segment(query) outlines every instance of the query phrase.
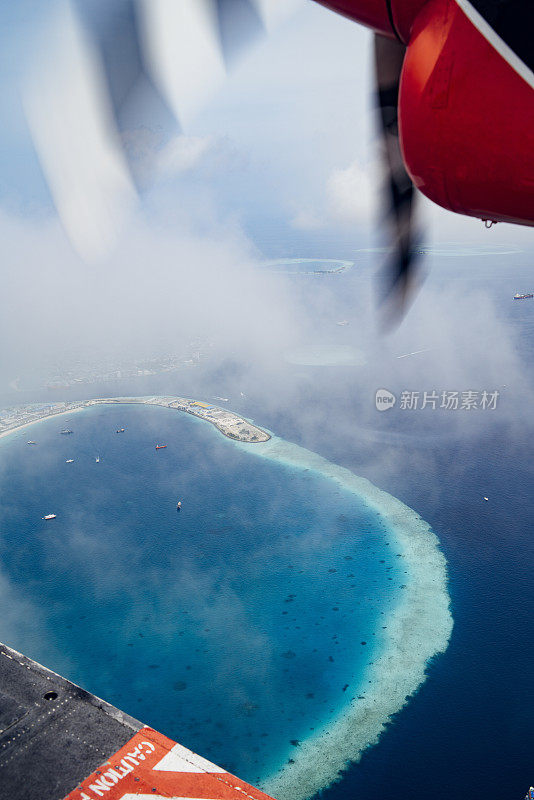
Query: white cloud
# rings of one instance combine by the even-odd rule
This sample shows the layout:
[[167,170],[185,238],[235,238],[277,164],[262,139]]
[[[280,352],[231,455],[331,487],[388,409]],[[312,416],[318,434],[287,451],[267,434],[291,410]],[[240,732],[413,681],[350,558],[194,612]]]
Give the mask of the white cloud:
[[4,274],[0,314],[0,339],[12,342],[5,355],[4,380],[12,380],[16,365],[38,364],[47,354],[56,353],[59,364],[67,350],[121,355],[179,348],[196,337],[211,338],[221,351],[239,351],[245,358],[266,357],[289,342],[300,324],[297,306],[278,277],[259,269],[252,245],[234,224],[206,217],[202,231],[196,234],[195,219],[186,227],[180,208],[166,223],[149,223],[136,216],[111,255],[89,269],[72,250],[56,221],[27,221],[0,215],[0,232],[11,269]]
[[357,159],[344,169],[335,169],[328,178],[326,189],[326,201],[330,219],[341,224],[349,224],[369,222],[376,218],[378,183],[379,179],[374,169],[369,165],[364,167]]
[[298,210],[291,221],[292,226],[301,230],[317,230],[330,227],[372,226],[377,218],[380,181],[377,171],[372,164],[364,166],[356,159],[346,167],[333,169],[327,178],[324,188],[322,202],[315,207],[305,207]]

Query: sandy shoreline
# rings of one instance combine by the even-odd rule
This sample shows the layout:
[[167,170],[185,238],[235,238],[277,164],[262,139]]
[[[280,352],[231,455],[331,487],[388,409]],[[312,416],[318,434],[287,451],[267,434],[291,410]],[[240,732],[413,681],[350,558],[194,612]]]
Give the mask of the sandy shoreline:
[[[0,437],[6,436],[32,424],[70,413],[80,411],[98,405],[141,405],[158,406],[180,411],[197,417],[213,425],[222,435],[233,441],[249,443],[259,443],[268,441],[270,434],[258,427],[251,421],[220,407],[212,406],[186,398],[171,396],[146,396],[142,397],[129,397],[97,398],[84,401],[77,401],[80,405],[73,404],[72,408],[48,414],[43,414],[43,416],[18,425],[0,433]],[[241,428],[246,422],[248,426]]]
[[366,480],[306,449],[274,437],[257,449],[239,445],[249,452],[293,467],[311,469],[357,495],[370,508],[379,513],[393,535],[392,543],[404,557],[403,563],[409,572],[397,605],[387,618],[388,623],[380,654],[363,674],[359,693],[366,696],[348,703],[334,719],[291,751],[293,761],[261,783],[261,788],[272,796],[290,800],[305,800],[340,779],[340,773],[347,765],[358,761],[366,748],[376,743],[391,717],[405,705],[407,697],[414,694],[426,678],[426,667],[431,658],[447,649],[453,623],[449,608],[446,561],[439,547],[439,541],[426,522],[412,509]]
[[9,429],[0,433],[0,438],[6,437],[23,429],[42,422],[61,417],[62,416],[79,412],[84,410],[86,406],[77,407],[56,413],[47,415],[30,421]]

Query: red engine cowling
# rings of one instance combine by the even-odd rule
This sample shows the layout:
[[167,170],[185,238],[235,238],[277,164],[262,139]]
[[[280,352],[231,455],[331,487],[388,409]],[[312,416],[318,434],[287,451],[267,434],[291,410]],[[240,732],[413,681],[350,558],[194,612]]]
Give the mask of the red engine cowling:
[[406,165],[417,187],[431,199],[450,210],[484,219],[534,225],[534,90],[481,33],[454,0],[429,0],[415,20],[402,73],[399,103],[401,145]]
[[484,219],[534,225],[534,85],[510,61],[510,52],[490,29],[479,23],[476,13],[471,20],[456,0],[317,0],[322,4],[372,28],[383,35],[400,38],[408,46],[400,85],[399,112],[401,146],[407,169],[418,188],[432,200],[450,210]]

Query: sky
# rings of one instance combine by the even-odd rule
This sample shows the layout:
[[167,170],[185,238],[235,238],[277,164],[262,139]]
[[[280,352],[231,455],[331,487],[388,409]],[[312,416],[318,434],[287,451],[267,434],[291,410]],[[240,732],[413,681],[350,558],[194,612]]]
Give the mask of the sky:
[[[217,185],[223,204],[238,209],[251,204],[271,215],[310,220],[321,210],[319,202],[340,171],[355,171],[354,163],[364,166],[372,160],[372,122],[368,107],[371,89],[369,33],[311,2],[303,1],[293,16],[256,45],[196,113],[187,118],[184,132],[187,137],[205,143],[205,149],[190,148],[190,164],[198,172],[203,166],[205,171],[195,179]],[[49,14],[37,13],[30,2],[24,1],[16,14],[3,3],[5,49],[2,61],[2,117],[6,121],[1,134],[1,205],[28,214],[47,207],[48,194],[39,163],[32,145],[25,116],[28,76],[33,80],[44,49],[55,39],[54,10],[61,4],[48,1]],[[173,171],[168,169],[161,176],[169,182]]]
[[[203,186],[223,212],[242,213],[251,208],[267,216],[281,217],[303,230],[324,226],[371,226],[378,178],[376,172],[376,137],[372,109],[371,33],[309,0],[295,0],[295,11],[266,38],[259,41],[231,71],[226,80],[206,96],[197,113],[185,114],[181,136],[177,129],[158,168],[149,163],[152,190],[170,189],[178,195]],[[54,48],[53,59],[58,64],[66,38],[56,15],[66,5],[58,0],[41,3],[25,0],[14,7],[3,0],[0,7],[3,24],[1,71],[3,129],[0,135],[0,202],[4,209],[26,216],[51,212],[49,195],[28,129],[28,98],[32,82],[42,91],[38,76],[45,52]],[[430,214],[434,237],[459,232],[462,237],[482,242],[486,236],[479,221],[465,223],[459,216],[435,210]],[[129,130],[129,142],[136,150],[161,149],[157,130],[152,130],[152,143],[146,131]],[[511,238],[528,240],[528,234],[504,224],[491,235],[500,241]],[[62,99],[56,107],[57,90],[40,122],[58,112],[69,121]]]

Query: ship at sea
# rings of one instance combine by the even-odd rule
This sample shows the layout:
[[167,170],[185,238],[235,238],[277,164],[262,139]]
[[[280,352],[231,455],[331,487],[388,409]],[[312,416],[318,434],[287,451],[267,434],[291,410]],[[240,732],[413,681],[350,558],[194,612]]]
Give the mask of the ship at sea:
[[520,300],[524,299],[533,298],[534,294],[532,293],[526,293],[522,294],[520,293],[516,293],[513,299],[516,300]]

